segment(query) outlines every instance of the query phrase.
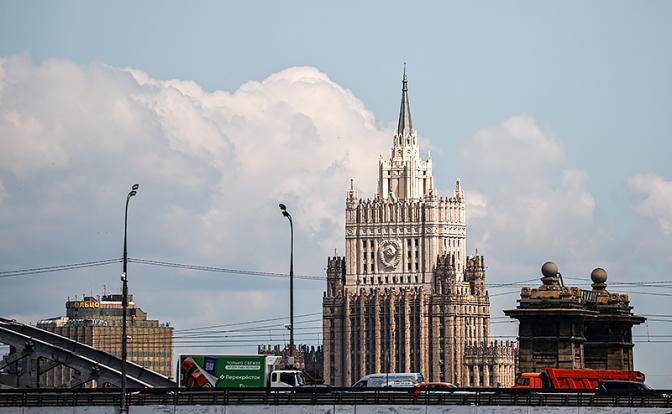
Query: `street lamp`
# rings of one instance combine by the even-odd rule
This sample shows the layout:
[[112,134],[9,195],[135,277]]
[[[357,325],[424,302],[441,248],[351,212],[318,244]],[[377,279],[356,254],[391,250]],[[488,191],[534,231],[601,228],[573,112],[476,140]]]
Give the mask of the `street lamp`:
[[279,204],[283,216],[284,216],[289,220],[290,226],[290,346],[290,356],[288,359],[288,363],[290,367],[294,365],[294,327],[293,318],[294,314],[293,309],[293,225],[292,218],[284,204]]
[[134,184],[127,196],[125,207],[124,232],[123,259],[123,271],[121,276],[122,284],[122,342],[121,357],[122,361],[121,370],[122,375],[121,382],[121,392],[120,413],[128,413],[126,397],[126,374],[127,352],[127,321],[128,299],[127,270],[128,255],[127,248],[127,229],[128,207],[130,198],[136,195],[139,188],[139,184]]

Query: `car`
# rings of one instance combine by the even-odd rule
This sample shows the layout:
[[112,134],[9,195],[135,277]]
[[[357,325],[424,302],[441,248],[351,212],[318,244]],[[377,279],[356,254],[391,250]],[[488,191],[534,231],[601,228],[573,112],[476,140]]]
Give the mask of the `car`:
[[418,395],[423,394],[452,393],[456,392],[457,386],[451,383],[443,382],[421,382],[423,383],[416,384],[410,393]]
[[608,391],[620,391],[624,392],[639,391],[648,391],[652,389],[649,386],[641,382],[634,381],[618,380],[604,380],[599,383],[598,388],[599,390]]

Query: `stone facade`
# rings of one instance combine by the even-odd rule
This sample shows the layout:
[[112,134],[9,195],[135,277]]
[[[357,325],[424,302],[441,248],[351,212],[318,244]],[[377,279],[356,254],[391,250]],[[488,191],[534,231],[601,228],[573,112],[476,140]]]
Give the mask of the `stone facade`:
[[500,387],[511,386],[515,381],[517,350],[516,344],[510,341],[502,342],[494,341],[493,345],[487,344],[467,345],[465,349],[464,364],[466,372],[469,377],[469,384],[475,387]]
[[367,374],[383,372],[421,372],[427,380],[451,382],[465,386],[472,385],[465,359],[468,349],[474,350],[469,359],[472,368],[484,365],[493,372],[494,378],[482,384],[509,386],[513,384],[515,353],[514,343],[493,345],[489,341],[490,304],[485,285],[485,269],[483,256],[466,257],[466,225],[464,195],[459,178],[450,197],[439,197],[434,187],[431,156],[424,160],[420,157],[416,131],[412,130],[406,75],[404,71],[400,117],[389,159],[379,159],[377,195],[372,199],[359,199],[352,179],[346,196],[345,257],[329,257],[327,265],[327,288],[323,301],[324,367],[325,382],[337,386],[348,386]]
[[537,288],[522,288],[518,308],[504,311],[506,315],[519,320],[519,371],[524,372],[539,372],[544,368],[634,370],[633,357],[632,326],[644,322],[645,318],[633,314],[627,294],[610,294],[606,289],[607,272],[598,267],[591,274],[593,290],[589,291],[573,287],[565,287],[562,282],[558,268],[553,262],[546,262],[542,268],[542,285]]

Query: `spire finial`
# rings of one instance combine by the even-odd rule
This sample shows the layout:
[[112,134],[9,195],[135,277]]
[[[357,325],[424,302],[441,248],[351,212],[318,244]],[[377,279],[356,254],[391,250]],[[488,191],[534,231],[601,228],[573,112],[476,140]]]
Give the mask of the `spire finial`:
[[409,102],[408,97],[407,75],[406,66],[406,62],[404,62],[403,76],[402,85],[402,96],[401,103],[400,114],[397,133],[401,136],[405,134],[410,134],[412,130],[412,125]]

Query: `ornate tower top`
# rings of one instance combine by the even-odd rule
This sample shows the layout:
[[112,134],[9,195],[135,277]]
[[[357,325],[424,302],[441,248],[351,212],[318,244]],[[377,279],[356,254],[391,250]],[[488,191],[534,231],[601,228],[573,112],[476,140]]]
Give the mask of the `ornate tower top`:
[[402,84],[402,96],[401,101],[400,114],[398,124],[397,134],[400,136],[406,135],[410,135],[412,130],[412,123],[409,103],[408,94],[408,83],[406,69],[406,63],[404,63],[403,79]]
[[396,202],[409,200],[434,199],[436,194],[433,183],[431,157],[426,160],[421,160],[416,132],[412,128],[412,124],[408,93],[408,81],[405,62],[404,64],[401,105],[397,131],[395,131],[390,160],[380,159],[378,191],[377,198],[381,200]]

